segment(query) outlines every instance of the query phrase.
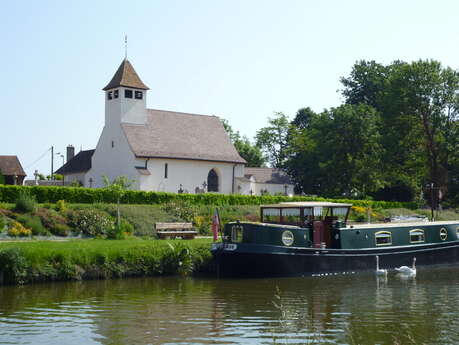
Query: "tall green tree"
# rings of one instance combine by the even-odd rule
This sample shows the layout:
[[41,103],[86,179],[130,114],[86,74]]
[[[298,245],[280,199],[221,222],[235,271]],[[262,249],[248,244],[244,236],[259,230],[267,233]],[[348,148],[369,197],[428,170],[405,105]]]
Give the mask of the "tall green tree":
[[287,156],[288,137],[290,124],[288,117],[283,112],[275,112],[274,116],[268,119],[268,126],[264,127],[257,131],[255,138],[257,147],[260,147],[270,165],[277,168],[282,168]]
[[252,167],[262,167],[267,163],[259,147],[251,143],[249,139],[245,136],[241,136],[239,132],[234,130],[226,119],[221,119],[223,125],[231,141],[241,157],[247,161],[247,166]]
[[378,189],[384,185],[379,162],[383,153],[380,143],[380,135],[378,131],[379,116],[373,107],[361,104],[359,105],[345,105],[325,111],[315,116],[307,128],[293,127],[289,141],[290,155],[286,165],[288,171],[294,178],[300,191],[310,194],[317,194],[325,196],[331,196],[364,197],[367,193]]
[[349,77],[340,79],[344,86],[342,92],[349,104],[367,104],[373,106],[381,116],[381,125],[382,143],[386,153],[381,162],[386,172],[386,178],[393,186],[408,185],[417,193],[422,189],[426,182],[432,182],[442,191],[442,195],[447,194],[451,159],[457,152],[458,131],[457,133],[458,101],[457,93],[459,88],[458,73],[434,60],[421,60],[411,63],[397,61],[386,66],[373,62],[361,61],[355,64]]

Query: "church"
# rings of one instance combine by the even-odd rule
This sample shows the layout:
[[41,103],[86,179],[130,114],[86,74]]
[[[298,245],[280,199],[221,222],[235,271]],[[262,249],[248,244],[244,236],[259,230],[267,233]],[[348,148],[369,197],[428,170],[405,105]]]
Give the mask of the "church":
[[96,188],[104,187],[103,176],[107,176],[110,180],[122,175],[133,181],[131,188],[137,190],[182,193],[193,193],[214,192],[226,194],[259,194],[263,192],[270,192],[270,182],[276,190],[286,194],[293,194],[293,185],[284,172],[279,180],[279,169],[264,168],[264,173],[276,177],[269,182],[263,181],[264,190],[256,187],[253,175],[247,176],[245,172],[246,161],[238,154],[223,126],[221,120],[216,116],[211,116],[152,109],[147,109],[146,104],[148,88],[137,74],[129,60],[124,59],[111,80],[103,89],[105,93],[105,124],[95,150],[80,151],[76,156],[72,146],[67,147],[67,162],[56,173],[64,175],[66,183],[77,181],[85,187]]

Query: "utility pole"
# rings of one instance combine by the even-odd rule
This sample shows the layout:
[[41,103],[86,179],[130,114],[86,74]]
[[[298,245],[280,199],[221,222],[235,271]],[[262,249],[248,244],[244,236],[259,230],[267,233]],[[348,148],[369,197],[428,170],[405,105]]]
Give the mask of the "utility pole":
[[53,171],[54,167],[53,169],[54,152],[54,148],[55,147],[51,146],[51,172],[50,179],[52,182],[53,178]]

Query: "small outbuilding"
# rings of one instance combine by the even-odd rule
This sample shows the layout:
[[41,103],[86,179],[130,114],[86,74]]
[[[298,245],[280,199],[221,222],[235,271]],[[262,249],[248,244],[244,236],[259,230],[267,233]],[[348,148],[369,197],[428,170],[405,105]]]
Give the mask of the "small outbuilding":
[[2,155],[0,158],[0,172],[4,177],[5,181],[4,183],[8,185],[22,185],[26,176],[26,174],[17,156],[13,155]]

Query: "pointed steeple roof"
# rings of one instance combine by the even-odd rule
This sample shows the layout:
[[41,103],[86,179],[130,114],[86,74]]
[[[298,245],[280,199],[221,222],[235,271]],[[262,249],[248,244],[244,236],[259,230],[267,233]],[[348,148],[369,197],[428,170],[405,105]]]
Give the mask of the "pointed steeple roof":
[[128,59],[124,59],[110,82],[109,82],[107,86],[103,88],[104,91],[121,86],[134,88],[139,89],[148,90],[149,88],[143,83],[131,64]]

